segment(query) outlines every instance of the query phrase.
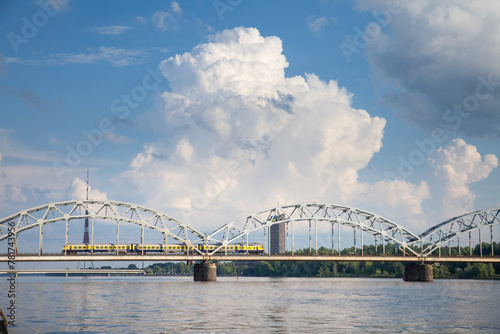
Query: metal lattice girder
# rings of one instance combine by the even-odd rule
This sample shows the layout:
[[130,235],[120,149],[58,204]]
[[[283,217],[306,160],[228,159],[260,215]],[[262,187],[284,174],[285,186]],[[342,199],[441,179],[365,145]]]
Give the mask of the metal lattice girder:
[[500,208],[495,209],[481,210],[455,217],[437,225],[420,234],[418,243],[420,243],[424,248],[422,255],[427,256],[437,249],[441,248],[446,243],[460,237],[462,233],[477,230],[485,226],[492,226],[496,224],[500,224]]
[[97,219],[136,224],[141,226],[141,241],[145,227],[162,233],[165,239],[169,237],[183,244],[190,245],[203,239],[204,235],[200,232],[186,224],[176,219],[158,211],[150,209],[134,204],[108,200],[72,200],[68,201],[52,203],[21,211],[17,213],[0,220],[0,241],[9,237],[8,228],[14,226],[13,232],[18,236],[22,232],[36,227],[40,227],[40,240],[42,240],[43,228],[45,224],[61,221],[66,221],[66,227],[70,220],[90,218],[93,221]]
[[[207,242],[215,243],[221,247],[235,241],[247,240],[250,233],[276,224],[305,221],[308,222],[328,222],[332,224],[339,224],[358,229],[378,237],[387,242],[398,245],[406,249],[407,245],[419,239],[418,236],[405,228],[378,215],[352,207],[331,204],[317,203],[303,203],[276,207],[262,211],[243,217],[223,226],[210,234],[206,238]],[[419,255],[411,249],[407,249],[414,254]]]

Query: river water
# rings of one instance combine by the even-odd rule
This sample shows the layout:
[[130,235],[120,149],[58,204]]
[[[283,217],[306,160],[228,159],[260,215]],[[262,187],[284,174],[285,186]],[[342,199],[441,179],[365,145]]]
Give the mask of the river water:
[[[16,327],[9,328],[11,333],[167,333],[175,332],[252,333],[258,332],[287,333],[359,332],[388,333],[408,332],[417,333],[500,333],[500,281],[452,280],[436,280],[432,283],[404,282],[400,279],[324,278],[281,278],[219,277],[217,282],[194,282],[191,277],[35,277],[19,276],[16,281]],[[5,310],[9,302],[6,283],[2,283],[5,292],[0,296],[1,309]]]

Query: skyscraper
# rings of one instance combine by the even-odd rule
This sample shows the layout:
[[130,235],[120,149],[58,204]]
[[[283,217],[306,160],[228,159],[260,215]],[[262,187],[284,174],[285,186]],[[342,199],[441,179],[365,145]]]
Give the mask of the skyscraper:
[[[279,224],[275,224],[270,227],[270,236],[271,240],[270,253],[273,254],[281,254],[285,253],[286,249],[286,223],[281,223]],[[285,218],[280,216],[277,220],[281,220]]]
[[[83,242],[85,244],[89,244],[90,240],[89,239],[89,221],[87,216],[85,219],[84,233]],[[86,198],[88,201],[89,185],[89,170],[87,170],[87,194]],[[85,214],[88,215],[88,210],[86,210]]]

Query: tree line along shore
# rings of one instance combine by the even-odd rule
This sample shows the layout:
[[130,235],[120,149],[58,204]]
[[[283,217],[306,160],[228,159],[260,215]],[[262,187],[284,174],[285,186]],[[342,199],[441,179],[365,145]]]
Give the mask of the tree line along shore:
[[[220,262],[217,266],[217,276],[224,276],[287,277],[363,277],[386,278],[403,278],[404,264],[400,262],[367,262],[313,261],[299,261],[250,261]],[[500,279],[500,263],[440,263],[433,266],[434,279]],[[180,276],[193,274],[193,267],[183,262],[167,262],[165,263],[156,263],[144,268],[147,275],[171,275]],[[452,256],[458,256],[458,247],[442,247],[441,254],[446,257],[450,252]],[[381,254],[381,248],[375,253],[375,246],[368,245],[363,247],[363,255]],[[351,247],[340,251],[344,255],[360,255],[362,250]],[[386,249],[386,255],[401,255],[401,251],[396,249],[393,245],[387,244]],[[491,244],[483,243],[482,253],[483,257],[491,256]],[[318,255],[327,255],[332,254],[332,250],[322,246],[318,251]],[[294,255],[310,255],[309,248],[295,251]],[[476,245],[472,250],[473,256],[480,256],[481,252],[480,246]],[[493,242],[493,254],[500,254],[500,244]],[[467,247],[462,247],[460,251],[461,255],[469,255],[471,250]],[[136,265],[130,265],[128,269],[136,269]]]

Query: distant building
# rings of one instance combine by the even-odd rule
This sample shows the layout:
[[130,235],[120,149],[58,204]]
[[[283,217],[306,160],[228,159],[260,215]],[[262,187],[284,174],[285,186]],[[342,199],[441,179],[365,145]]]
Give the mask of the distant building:
[[[280,224],[275,224],[270,227],[270,243],[271,241],[270,250],[270,254],[281,254],[285,253],[286,249],[286,223],[282,223]],[[284,217],[280,216],[275,220],[280,220],[284,219]]]

